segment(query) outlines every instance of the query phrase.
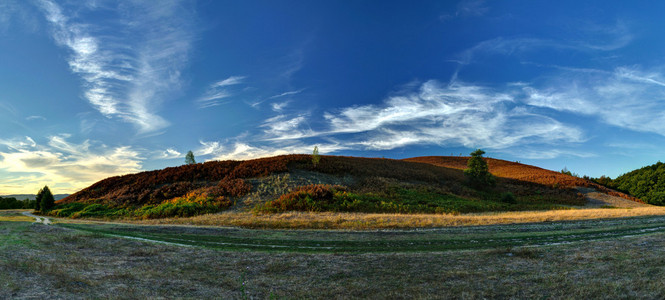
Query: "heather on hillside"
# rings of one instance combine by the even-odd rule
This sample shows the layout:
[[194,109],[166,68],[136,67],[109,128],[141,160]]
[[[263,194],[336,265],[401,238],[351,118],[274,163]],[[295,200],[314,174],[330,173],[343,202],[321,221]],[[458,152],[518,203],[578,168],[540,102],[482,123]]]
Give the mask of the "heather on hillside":
[[496,185],[480,187],[467,181],[463,170],[467,168],[468,157],[425,157],[402,160],[332,156],[322,156],[315,167],[311,155],[284,155],[244,161],[214,161],[108,178],[60,201],[51,214],[66,217],[118,217],[143,218],[184,217],[233,209],[265,213],[291,211],[313,211],[395,213],[466,213],[471,212],[558,209],[584,205],[586,200],[572,187],[579,186],[596,186],[608,193],[621,194],[583,179],[516,163],[484,158],[490,171],[496,178]]

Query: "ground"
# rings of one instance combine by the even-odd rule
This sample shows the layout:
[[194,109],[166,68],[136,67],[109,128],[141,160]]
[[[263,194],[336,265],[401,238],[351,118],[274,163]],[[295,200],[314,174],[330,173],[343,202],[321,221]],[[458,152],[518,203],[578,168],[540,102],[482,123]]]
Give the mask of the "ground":
[[[0,223],[0,298],[30,299],[38,298],[164,298],[228,299],[311,298],[319,299],[371,298],[375,299],[452,298],[639,298],[662,299],[665,295],[665,218],[658,216],[603,220],[442,228],[433,230],[337,231],[249,230],[251,229],[146,226],[107,224],[63,224],[45,225],[26,221],[21,213],[4,211]],[[333,251],[322,244],[312,251],[292,247],[277,250],[264,246],[250,252],[247,246],[231,247],[219,244],[220,239],[244,238],[255,244],[263,242],[309,244],[313,242],[347,245],[353,249],[365,247],[363,251]],[[175,236],[185,239],[198,236],[201,244],[183,245],[161,243]],[[413,252],[399,248],[415,241],[432,241],[432,247],[423,242],[421,250]],[[457,240],[457,249],[436,250]],[[148,237],[156,241],[137,240],[136,237]]]

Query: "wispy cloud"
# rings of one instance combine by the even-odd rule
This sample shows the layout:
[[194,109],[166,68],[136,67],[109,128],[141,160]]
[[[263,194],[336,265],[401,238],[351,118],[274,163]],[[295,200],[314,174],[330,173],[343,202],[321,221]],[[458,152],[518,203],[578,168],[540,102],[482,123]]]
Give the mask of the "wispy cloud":
[[[165,99],[169,99],[180,87],[180,71],[186,64],[193,37],[191,22],[192,14],[181,1],[135,2],[103,6],[89,5],[76,8],[76,12],[51,0],[39,0],[38,2],[52,28],[53,37],[57,44],[64,47],[70,51],[68,63],[72,71],[83,78],[85,82],[83,96],[102,114],[107,117],[116,117],[136,125],[140,133],[153,132],[168,126],[169,122],[156,113]],[[83,20],[80,16],[88,13],[95,13],[95,17]],[[86,22],[92,19],[95,23]]]
[[282,97],[295,95],[300,93],[304,91],[304,89],[299,89],[301,90],[291,91],[286,92],[276,95],[272,96],[267,99],[270,99],[280,98]]
[[31,116],[26,117],[27,122],[28,121],[39,120],[46,120],[46,118],[42,116],[33,115]]
[[217,155],[223,151],[224,149],[220,142],[214,141],[209,142],[203,141],[199,141],[201,145],[194,153],[197,155],[201,156],[212,155]]
[[457,7],[456,16],[482,16],[489,12],[489,8],[484,0],[463,0],[458,3]]
[[559,74],[559,78],[566,78],[567,84],[562,84],[560,80],[556,80],[546,83],[539,89],[528,87],[524,89],[526,96],[525,101],[528,105],[552,109],[557,111],[568,112],[582,115],[595,116],[607,124],[640,132],[650,132],[665,136],[665,71],[643,71],[636,67],[620,67],[611,72],[577,72],[573,70]]
[[234,85],[241,84],[247,76],[232,76],[228,78],[217,82],[211,85],[212,88],[216,88]]
[[184,155],[178,151],[174,149],[170,148],[165,149],[167,150],[157,152],[155,158],[158,159],[167,159],[184,158]]
[[[228,158],[251,157],[284,153],[308,153],[312,145],[320,144],[327,147],[328,151],[353,150],[389,150],[414,145],[433,145],[504,150],[525,146],[540,146],[551,147],[561,144],[576,144],[585,141],[584,132],[579,128],[559,121],[549,116],[539,113],[531,106],[522,102],[524,85],[507,85],[500,90],[455,81],[450,84],[444,84],[431,80],[389,97],[380,105],[353,106],[325,113],[321,127],[315,130],[309,127],[310,114],[292,115],[282,114],[269,118],[261,124],[262,134],[257,136],[247,136],[221,151],[217,158]],[[559,155],[566,155],[570,152],[560,151]]]
[[274,112],[279,112],[283,111],[286,106],[291,102],[289,101],[283,101],[285,102],[280,102],[272,103],[271,106]]
[[446,21],[457,18],[476,17],[484,16],[489,12],[489,8],[484,0],[461,0],[457,5],[455,12],[447,12],[440,15],[439,18],[442,21]]
[[25,29],[30,32],[35,31],[38,27],[37,14],[30,10],[30,5],[25,5],[27,1],[13,0],[4,0],[0,2],[0,34],[4,33],[11,30],[21,29]]
[[304,154],[311,153],[315,145],[318,146],[320,153],[329,154],[342,150],[349,149],[349,147],[340,144],[332,143],[319,144],[295,143],[288,145],[269,145],[257,146],[242,142],[236,142],[226,151],[221,152],[213,159],[218,160],[243,160],[289,154]]
[[0,140],[0,146],[6,149],[0,152],[0,170],[20,177],[21,182],[4,181],[0,182],[0,189],[5,193],[23,192],[27,190],[37,190],[47,184],[57,193],[72,193],[97,181],[111,176],[137,172],[141,170],[141,158],[139,152],[127,146],[110,147],[88,140],[78,144],[67,141],[69,135],[49,136],[47,144],[39,144],[29,137],[11,140]]
[[580,30],[586,33],[586,39],[582,41],[574,40],[561,40],[541,38],[519,37],[498,37],[480,42],[474,46],[461,52],[457,57],[451,60],[463,65],[478,62],[486,56],[495,55],[502,55],[506,56],[519,55],[523,55],[532,52],[542,54],[543,50],[577,51],[584,52],[610,51],[622,48],[628,45],[632,41],[633,36],[628,27],[624,22],[618,21],[616,24],[607,26],[595,25],[586,25],[585,29]]
[[231,76],[231,77],[221,80],[210,85],[206,91],[203,96],[196,100],[199,108],[207,108],[223,104],[225,103],[219,100],[229,97],[233,95],[227,88],[227,87],[243,83],[246,76]]
[[266,140],[292,140],[316,135],[311,130],[306,127],[306,115],[300,115],[295,117],[291,117],[286,115],[280,115],[267,119],[261,126],[264,130]]
[[421,86],[419,91],[399,96],[389,97],[383,106],[363,106],[346,108],[335,114],[328,112],[325,116],[330,125],[330,130],[324,134],[354,133],[364,133],[358,143],[372,149],[392,149],[414,144],[430,144],[501,149],[526,144],[566,142],[579,142],[583,140],[583,134],[581,130],[530,110],[526,107],[518,105],[514,95],[510,91],[498,92],[488,88],[457,82],[447,85],[442,85],[435,81],[428,81]]

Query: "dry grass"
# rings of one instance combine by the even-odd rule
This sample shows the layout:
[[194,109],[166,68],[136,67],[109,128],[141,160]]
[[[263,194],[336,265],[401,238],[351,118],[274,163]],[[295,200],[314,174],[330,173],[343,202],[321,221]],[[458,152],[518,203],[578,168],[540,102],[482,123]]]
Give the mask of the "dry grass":
[[30,212],[33,210],[0,210],[0,222],[2,221],[19,222],[27,222],[34,221],[34,219],[30,217],[25,216],[20,213],[25,212]]
[[616,239],[539,247],[528,247],[425,253],[312,254],[284,253],[230,252],[193,247],[180,247],[127,240],[35,224],[13,222],[0,225],[0,299],[41,299],[46,298],[71,299],[94,298],[141,299],[181,298],[190,299],[487,299],[663,299],[665,295],[665,255],[665,234],[661,233]]
[[302,229],[306,228],[319,229],[369,229],[392,228],[420,228],[504,224],[543,222],[574,220],[614,218],[644,216],[665,215],[665,207],[653,207],[625,208],[575,209],[567,210],[484,213],[459,215],[441,214],[375,214],[353,213],[324,213],[292,212],[277,214],[261,214],[257,215],[246,212],[228,212],[217,214],[210,214],[186,218],[175,218],[137,221],[129,220],[126,222],[145,224],[171,224],[213,226],[234,226],[250,228],[285,228]]

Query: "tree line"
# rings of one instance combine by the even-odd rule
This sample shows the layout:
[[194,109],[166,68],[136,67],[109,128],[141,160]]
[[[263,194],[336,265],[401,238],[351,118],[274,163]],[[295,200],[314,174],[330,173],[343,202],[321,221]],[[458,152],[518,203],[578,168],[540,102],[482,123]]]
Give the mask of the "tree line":
[[0,209],[34,209],[37,211],[48,211],[52,209],[55,205],[55,200],[53,195],[48,186],[46,186],[39,190],[35,200],[18,200],[14,197],[0,197]]

